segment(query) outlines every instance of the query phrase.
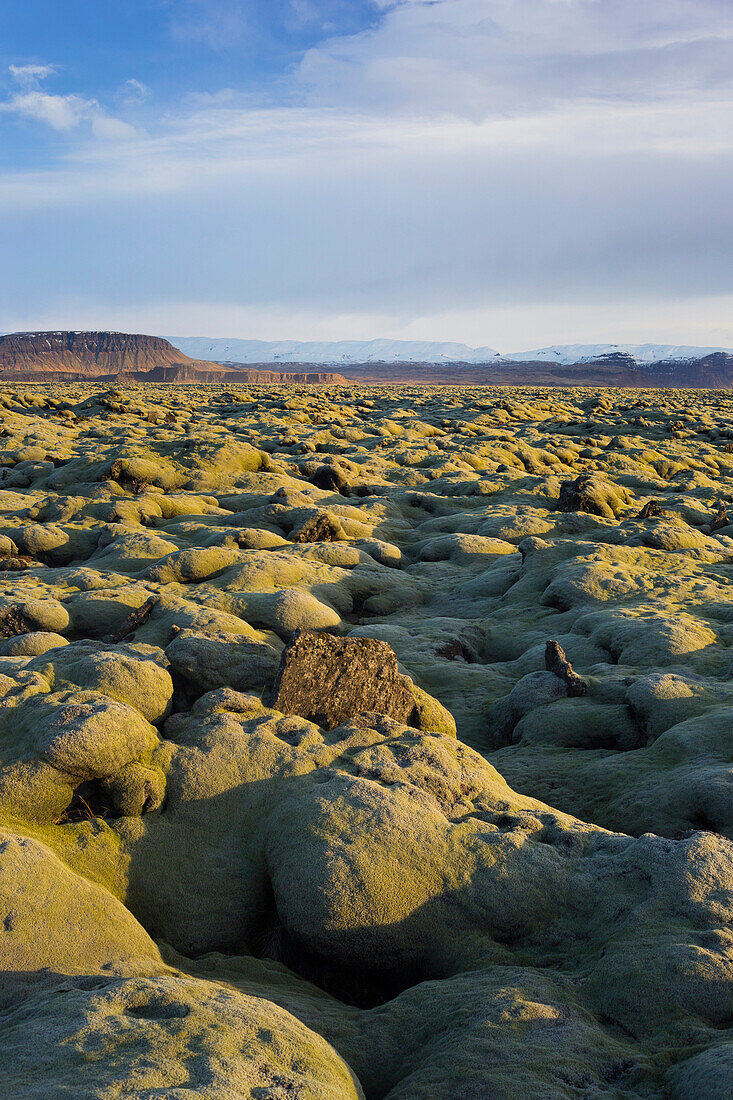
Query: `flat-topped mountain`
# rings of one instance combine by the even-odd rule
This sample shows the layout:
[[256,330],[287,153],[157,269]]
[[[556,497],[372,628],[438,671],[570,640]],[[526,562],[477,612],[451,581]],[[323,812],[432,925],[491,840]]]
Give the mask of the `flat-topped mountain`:
[[163,338],[145,335],[110,332],[85,332],[60,331],[16,333],[0,337],[0,367],[1,371],[83,372],[84,376],[92,377],[139,371],[144,372],[164,366],[192,362],[190,358]]
[[191,358],[161,337],[113,332],[48,331],[17,333],[0,336],[0,378],[21,381],[111,379],[123,376],[132,380],[180,382],[258,382],[331,383],[345,381],[342,377],[330,372],[227,369],[219,363]]

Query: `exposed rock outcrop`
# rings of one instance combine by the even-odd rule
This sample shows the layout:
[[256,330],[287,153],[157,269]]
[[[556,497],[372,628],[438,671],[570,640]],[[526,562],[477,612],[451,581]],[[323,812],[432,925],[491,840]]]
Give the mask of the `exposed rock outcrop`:
[[283,713],[307,718],[329,731],[361,714],[379,714],[419,729],[437,730],[454,727],[451,716],[440,705],[415,686],[410,678],[399,672],[395,654],[386,643],[368,638],[338,638],[328,634],[299,631],[292,642],[283,652],[271,695],[271,705]]
[[547,641],[545,655],[545,666],[547,671],[552,673],[565,683],[569,697],[582,697],[588,694],[588,688],[586,682],[573,669],[571,664],[567,659],[563,648],[555,641]]
[[86,332],[60,331],[56,332],[19,333],[0,336],[0,370],[5,377],[19,372],[30,373],[71,373],[90,378],[136,372],[146,373],[152,370],[176,364],[191,364],[196,363],[162,338],[146,335],[109,332]]
[[306,371],[288,372],[254,369],[232,370],[212,362],[191,359],[164,339],[147,335],[106,332],[51,332],[19,333],[0,336],[0,379],[19,381],[129,380],[158,382],[334,384],[347,382],[344,377],[332,372]]

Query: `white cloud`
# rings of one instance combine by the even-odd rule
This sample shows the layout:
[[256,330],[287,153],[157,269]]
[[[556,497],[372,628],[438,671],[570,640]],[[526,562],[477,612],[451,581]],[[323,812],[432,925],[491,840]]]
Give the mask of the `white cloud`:
[[150,91],[149,87],[139,80],[134,78],[129,78],[121,88],[120,97],[125,106],[136,106],[145,102],[150,97]]
[[10,64],[9,70],[15,80],[23,86],[37,86],[38,83],[56,72],[56,67],[51,65],[31,64],[20,66]]
[[68,131],[77,126],[90,112],[94,105],[89,101],[75,95],[62,96],[49,94],[38,91],[28,91],[16,95],[9,100],[0,104],[0,111],[47,124],[57,131]]
[[[470,172],[476,181],[485,180],[487,205],[501,193],[502,182],[519,162],[528,165],[522,191],[538,191],[538,209],[543,203],[539,165],[553,164],[553,172],[579,178],[604,162],[610,174],[630,160],[642,164],[646,177],[652,169],[651,158],[672,158],[681,170],[700,171],[699,189],[703,188],[709,158],[720,158],[723,179],[733,150],[729,105],[715,101],[634,105],[626,103],[566,105],[563,111],[537,111],[520,118],[491,118],[478,122],[448,115],[432,118],[341,112],[310,107],[254,109],[243,104],[233,94],[197,99],[188,112],[162,120],[151,133],[144,133],[101,112],[95,103],[74,97],[52,97],[35,93],[0,105],[0,111],[17,110],[62,129],[87,120],[95,137],[113,139],[102,144],[85,142],[75,145],[56,168],[22,174],[0,175],[0,200],[7,211],[75,203],[82,194],[102,202],[127,196],[141,201],[161,195],[209,192],[213,195],[266,178],[286,181],[294,195],[309,181],[376,177],[382,190],[414,175],[413,165],[429,166],[430,174],[415,184],[421,190],[439,188],[449,216],[462,186],[460,172]],[[590,219],[601,193],[585,195],[577,209]],[[623,166],[624,187],[634,191]],[[126,139],[120,152],[114,139]]]
[[473,118],[504,114],[512,115],[583,98],[595,100],[656,100],[698,93],[730,95],[733,84],[733,9],[728,0],[518,0],[407,0],[396,4],[384,3],[385,13],[381,26],[365,33],[322,43],[305,54],[299,78],[315,103],[338,102],[372,108],[457,112]]
[[326,308],[291,310],[276,302],[247,306],[234,301],[159,298],[140,304],[118,299],[94,304],[78,297],[61,296],[53,307],[26,307],[2,314],[3,331],[52,330],[70,328],[81,330],[113,330],[161,335],[204,336],[270,340],[366,340],[378,336],[388,339],[453,340],[475,346],[492,346],[507,354],[557,343],[662,343],[733,347],[733,294],[671,299],[654,297],[635,300],[618,298],[598,303],[537,304],[520,303],[512,307],[457,308],[404,317],[399,311],[335,312]]
[[99,110],[92,112],[91,119],[91,127],[93,135],[97,138],[110,142],[121,141],[128,142],[136,138],[137,132],[134,126],[122,120],[110,116]]
[[58,95],[41,91],[36,85],[56,70],[52,66],[32,65],[20,67],[10,65],[10,73],[25,88],[6,101],[0,101],[0,112],[48,125],[54,130],[61,133],[74,131],[84,122],[88,122],[95,137],[107,140],[126,140],[136,135],[135,128],[124,121],[109,116],[96,100],[91,100],[75,94]]

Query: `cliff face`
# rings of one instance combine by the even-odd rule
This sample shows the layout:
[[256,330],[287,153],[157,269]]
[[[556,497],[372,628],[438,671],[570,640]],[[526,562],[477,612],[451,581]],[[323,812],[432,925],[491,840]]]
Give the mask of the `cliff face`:
[[144,374],[137,372],[135,378],[142,381],[184,382],[257,383],[267,384],[280,383],[345,384],[348,380],[341,375],[330,372],[279,372],[266,369],[257,369],[244,368],[236,370],[227,369],[211,364],[191,362],[162,366]]
[[163,338],[144,335],[107,332],[65,332],[18,333],[0,337],[0,379],[22,381],[81,380],[90,379],[109,380],[123,376],[132,380],[178,382],[247,382],[277,383],[281,382],[322,383],[346,382],[343,377],[329,372],[279,372],[268,370],[229,370],[216,363],[191,359]]
[[194,362],[162,338],[109,332],[41,332],[12,334],[0,338],[0,369],[4,373],[8,371],[81,372],[86,376],[115,375],[125,371],[147,371],[163,365]]

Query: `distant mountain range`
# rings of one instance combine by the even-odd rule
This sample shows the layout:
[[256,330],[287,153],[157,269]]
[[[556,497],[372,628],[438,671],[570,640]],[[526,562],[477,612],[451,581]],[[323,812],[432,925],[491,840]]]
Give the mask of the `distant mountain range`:
[[651,364],[661,361],[690,361],[720,352],[733,354],[733,350],[719,347],[701,347],[653,344],[606,344],[556,345],[535,350],[502,354],[487,346],[474,348],[462,343],[387,340],[319,342],[269,341],[200,337],[171,337],[171,343],[193,358],[245,364],[309,363],[322,365],[389,364],[495,364],[502,361],[523,362],[551,362],[563,365],[596,361],[601,357],[621,355],[632,359],[639,364]]
[[703,358],[716,353],[733,354],[733,350],[721,347],[700,347],[680,345],[645,344],[578,344],[576,345],[557,345],[535,350],[505,355],[501,357],[514,361],[531,361],[554,362],[564,365],[595,361],[608,356],[623,356],[632,359],[638,364],[652,364],[663,361],[687,362]]
[[[562,345],[502,357],[489,349],[472,349],[463,345],[393,341],[347,342],[320,344],[200,339],[178,339],[175,344],[156,336],[107,332],[46,331],[0,335],[0,381],[101,381],[303,383],[456,384],[460,385],[670,387],[733,388],[733,352],[674,345]],[[189,353],[208,355],[204,360]]]
[[376,363],[436,363],[459,362],[482,363],[500,358],[499,353],[489,347],[473,348],[461,343],[374,339],[369,341],[304,342],[296,341],[268,341],[199,337],[171,337],[171,342],[192,357],[247,364],[259,363],[308,363],[328,365]]
[[615,352],[564,364],[555,360],[513,360],[504,358],[483,364],[460,363],[456,364],[372,363],[340,366],[340,373],[354,381],[390,384],[395,382],[467,385],[639,387],[661,387],[717,389],[733,387],[733,354],[719,352],[697,358],[639,363],[631,356],[621,352]]

